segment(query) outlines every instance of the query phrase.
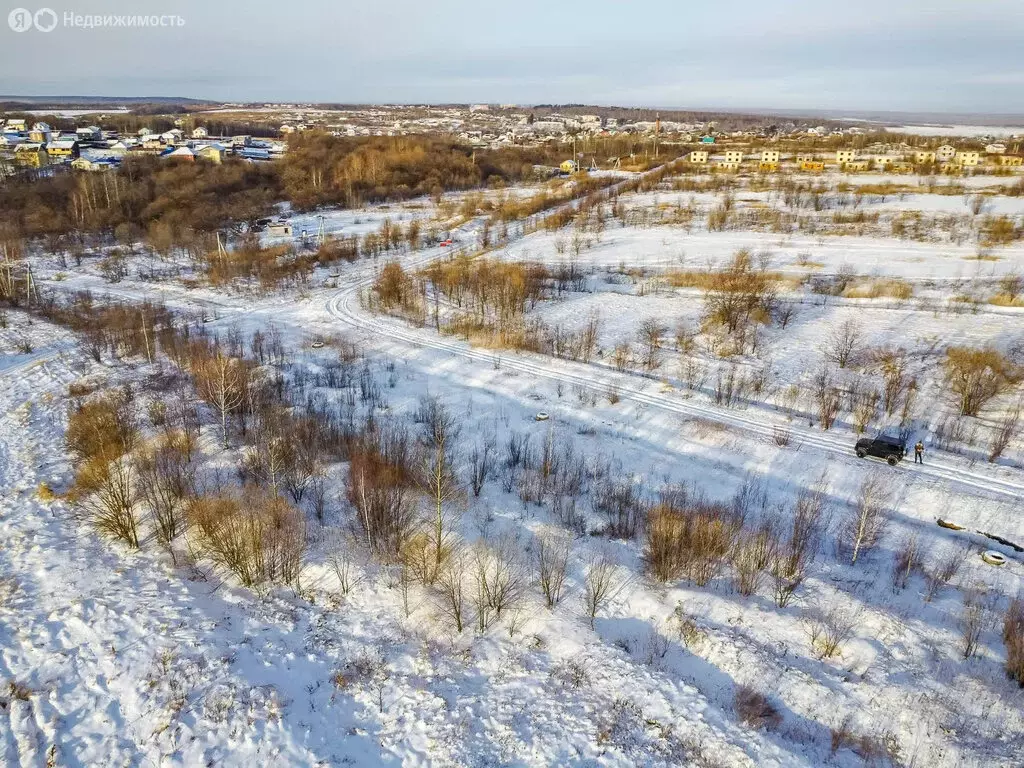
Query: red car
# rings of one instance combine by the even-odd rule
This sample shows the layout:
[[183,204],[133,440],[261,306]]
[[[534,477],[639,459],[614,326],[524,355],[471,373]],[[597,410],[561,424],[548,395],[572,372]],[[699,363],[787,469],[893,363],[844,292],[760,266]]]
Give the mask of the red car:
[[452,239],[448,239],[441,242],[440,245],[443,247],[449,246],[453,245],[453,241]]

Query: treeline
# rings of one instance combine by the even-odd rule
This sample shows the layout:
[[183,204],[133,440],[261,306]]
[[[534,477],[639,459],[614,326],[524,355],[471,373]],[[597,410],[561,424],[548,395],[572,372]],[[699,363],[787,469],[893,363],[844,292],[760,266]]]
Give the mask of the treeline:
[[193,232],[210,232],[234,223],[248,222],[271,213],[281,194],[277,174],[272,167],[230,159],[219,165],[205,162],[185,163],[167,162],[151,156],[128,157],[117,171],[92,174],[55,174],[35,179],[13,177],[0,187],[0,234],[5,239],[20,239],[44,236],[71,237],[76,233],[108,233],[128,244],[145,235],[182,241]]

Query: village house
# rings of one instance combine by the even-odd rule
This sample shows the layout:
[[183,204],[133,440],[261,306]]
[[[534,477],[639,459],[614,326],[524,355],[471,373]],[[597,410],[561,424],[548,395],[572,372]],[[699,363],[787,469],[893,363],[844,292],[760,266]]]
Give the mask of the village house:
[[7,119],[4,129],[7,132],[11,132],[24,133],[27,129],[26,121],[23,119]]
[[842,167],[846,164],[854,161],[857,156],[857,150],[837,150],[836,155],[836,161],[839,166]]
[[936,152],[928,150],[919,150],[914,152],[913,159],[915,164],[922,165],[935,163],[937,158]]
[[953,159],[956,154],[956,148],[950,145],[943,145],[938,147],[935,152],[937,160],[941,162],[947,162]]
[[743,152],[739,150],[725,150],[723,163],[738,166],[743,160]]
[[999,143],[994,143],[986,145],[985,150],[986,154],[1002,154],[1006,152],[1006,148],[1005,144]]
[[186,146],[182,146],[173,149],[169,149],[160,155],[165,159],[181,160],[189,162],[194,162],[196,158],[195,152],[190,148]]
[[694,150],[689,153],[688,158],[688,162],[695,164],[707,164],[709,155],[707,151],[703,150]]
[[39,168],[48,164],[48,156],[42,144],[37,142],[26,142],[15,147],[15,162],[20,165]]
[[226,148],[219,144],[215,143],[198,147],[195,151],[196,156],[218,164],[222,163],[226,152]]
[[856,159],[842,164],[842,169],[848,173],[865,172],[869,170],[871,164],[869,160],[865,159]]
[[102,130],[97,126],[89,126],[76,129],[76,136],[79,141],[90,142],[102,141]]
[[49,142],[46,146],[46,152],[50,159],[57,160],[72,160],[80,157],[80,151],[78,141],[74,139],[59,139]]
[[965,151],[956,152],[954,159],[954,163],[961,167],[977,167],[980,163],[980,152],[976,151]]
[[824,171],[824,162],[820,161],[807,160],[802,162],[799,167],[801,171],[812,172],[820,172]]
[[52,129],[46,122],[38,122],[34,124],[29,132],[29,140],[32,142],[46,144],[52,139]]
[[1003,167],[1021,167],[1024,160],[1021,156],[1005,154],[998,157],[998,164]]
[[190,136],[195,139],[203,139],[208,137],[208,131],[205,127],[199,126],[194,128]]
[[799,165],[805,162],[814,162],[816,159],[815,155],[810,153],[805,153],[801,154],[797,154],[795,157],[795,162]]

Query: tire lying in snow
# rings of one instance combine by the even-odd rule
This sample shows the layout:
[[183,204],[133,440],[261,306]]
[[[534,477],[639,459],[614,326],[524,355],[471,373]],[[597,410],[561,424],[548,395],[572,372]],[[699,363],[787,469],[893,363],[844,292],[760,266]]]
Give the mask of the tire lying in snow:
[[991,565],[1000,566],[1005,565],[1007,558],[999,552],[990,550],[982,553],[981,557],[984,562]]
[[548,413],[542,411],[537,413],[535,417],[535,421],[547,421],[550,417]]

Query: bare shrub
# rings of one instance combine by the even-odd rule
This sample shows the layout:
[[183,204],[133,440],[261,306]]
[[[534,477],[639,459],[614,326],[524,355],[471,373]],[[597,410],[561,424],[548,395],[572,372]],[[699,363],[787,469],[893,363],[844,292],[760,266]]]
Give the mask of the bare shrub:
[[912,575],[923,568],[923,559],[918,539],[916,534],[910,534],[901,541],[894,554],[893,566],[891,575],[893,590],[898,591],[905,589]]
[[301,513],[280,497],[266,494],[249,488],[242,497],[225,495],[199,496],[190,500],[187,510],[189,524],[197,533],[198,545],[214,562],[235,574],[244,587],[258,586],[270,581],[279,581],[298,587],[306,544],[305,524]]
[[195,367],[194,372],[197,390],[202,398],[217,410],[221,426],[222,445],[225,449],[229,446],[228,435],[228,417],[243,404],[248,371],[244,362],[240,359],[223,355],[219,350],[214,356],[202,361]]
[[834,602],[826,606],[813,606],[804,617],[804,622],[811,645],[812,651],[818,659],[826,659],[841,654],[843,645],[852,637],[860,621],[860,610]]
[[883,536],[887,525],[885,510],[886,505],[885,480],[880,474],[871,474],[862,483],[857,496],[841,521],[838,532],[837,547],[840,553],[849,558],[851,564],[855,565],[860,558],[870,552],[879,542]]
[[709,504],[700,500],[688,501],[682,505],[661,503],[651,510],[645,532],[644,558],[648,572],[660,581],[673,581],[685,576],[701,587],[706,585],[719,571],[732,546],[739,526],[729,509],[721,505]]
[[828,367],[827,363],[823,363],[813,380],[813,396],[817,409],[820,426],[824,430],[831,429],[840,411],[842,400],[841,392],[834,382],[832,370]]
[[735,590],[744,596],[749,596],[756,593],[767,568],[776,558],[779,544],[775,521],[770,518],[761,522],[756,529],[741,530],[732,549],[733,581]]
[[707,634],[699,625],[695,617],[689,614],[681,601],[675,607],[669,621],[669,625],[680,643],[689,650],[697,649],[706,639]]
[[80,405],[69,414],[67,429],[65,433],[65,442],[70,453],[83,462],[100,456],[108,460],[119,457],[132,450],[137,442],[139,431],[131,404],[121,394],[107,393]]
[[966,416],[976,416],[987,403],[1019,382],[1024,374],[1013,362],[997,350],[990,348],[980,349],[964,347],[949,347],[944,364],[947,384],[958,399],[960,414]]
[[477,628],[482,634],[505,614],[518,605],[524,594],[527,582],[527,578],[518,555],[517,543],[510,536],[503,536],[494,547],[480,542],[473,553],[474,590],[473,601],[477,619]]
[[988,462],[995,462],[1001,457],[1010,443],[1020,432],[1021,403],[1019,403],[1004,415],[997,424],[991,440],[988,458]]
[[806,577],[807,571],[817,554],[827,526],[827,503],[825,479],[823,477],[811,487],[802,490],[796,501],[792,517],[793,521],[787,535],[781,536],[775,559],[772,565],[773,593],[776,604],[780,607],[785,607],[790,603]]
[[593,501],[595,511],[606,519],[605,533],[610,537],[628,539],[634,538],[640,530],[648,510],[648,504],[641,498],[638,486],[630,481],[617,482],[609,478],[604,480],[594,488]]
[[417,519],[415,505],[411,490],[411,471],[408,466],[407,439],[403,432],[381,433],[372,439],[367,438],[351,448],[349,473],[346,483],[347,498],[355,509],[357,520],[372,555],[384,562],[398,562],[402,551],[417,528]]
[[446,561],[435,584],[439,599],[439,610],[442,615],[458,633],[462,632],[467,623],[469,606],[465,586],[466,557],[461,547],[454,550]]
[[1004,618],[1002,635],[1007,654],[1007,659],[1005,667],[1008,677],[1024,688],[1024,598],[1018,597],[1011,601]]
[[941,589],[952,581],[958,573],[966,558],[966,552],[958,549],[950,549],[933,563],[924,567],[926,589],[924,598],[926,602],[931,602]]
[[69,501],[102,533],[124,542],[135,549],[139,547],[137,512],[138,495],[135,486],[135,473],[131,461],[124,457],[110,460],[103,456],[97,456],[83,463],[79,469],[73,486],[68,495]]
[[976,655],[983,631],[987,623],[987,612],[986,607],[983,603],[980,595],[972,590],[965,593],[963,597],[963,603],[959,617],[958,623],[961,634],[961,651],[964,658],[969,659]]
[[570,536],[563,532],[550,530],[541,533],[536,542],[536,559],[538,583],[548,608],[553,609],[561,599],[565,581],[571,542]]
[[158,540],[167,547],[183,529],[185,500],[193,490],[195,470],[191,463],[188,450],[180,436],[175,434],[169,434],[164,436],[154,448],[144,453],[137,461],[138,484],[142,497],[149,507],[153,517]]
[[783,718],[777,707],[762,693],[747,685],[740,685],[736,687],[734,702],[735,711],[738,719],[749,727],[760,730],[774,730],[780,726]]

